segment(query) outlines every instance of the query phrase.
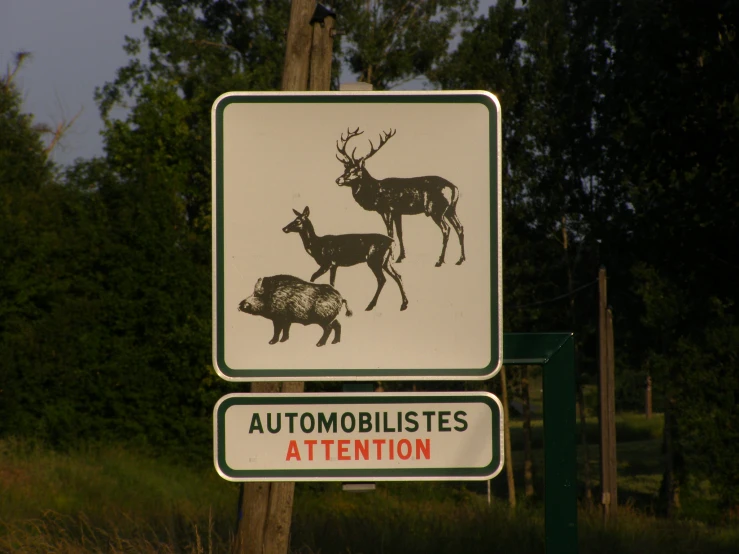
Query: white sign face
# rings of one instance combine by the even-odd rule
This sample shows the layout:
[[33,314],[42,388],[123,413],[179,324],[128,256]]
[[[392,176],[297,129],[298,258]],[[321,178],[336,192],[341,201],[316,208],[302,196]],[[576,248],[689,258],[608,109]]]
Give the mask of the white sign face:
[[229,93],[215,101],[213,113],[213,166],[214,368],[228,380],[319,380],[488,379],[498,371],[502,358],[500,220],[500,113],[496,98],[483,92],[385,93]]
[[320,481],[405,480],[484,480],[497,475],[503,466],[502,445],[502,411],[498,399],[490,393],[378,393],[306,394],[294,395],[232,394],[221,399],[214,409],[214,453],[216,469],[223,478],[234,481]]

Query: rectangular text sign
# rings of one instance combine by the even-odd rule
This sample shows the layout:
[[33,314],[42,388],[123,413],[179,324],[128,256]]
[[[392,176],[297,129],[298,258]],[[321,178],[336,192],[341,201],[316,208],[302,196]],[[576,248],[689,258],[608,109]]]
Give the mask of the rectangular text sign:
[[482,392],[457,393],[418,393],[262,394],[233,394],[223,397],[214,408],[214,456],[216,469],[223,478],[233,481],[340,481],[485,480],[497,475],[503,467],[502,440],[503,423],[500,402],[494,395]]

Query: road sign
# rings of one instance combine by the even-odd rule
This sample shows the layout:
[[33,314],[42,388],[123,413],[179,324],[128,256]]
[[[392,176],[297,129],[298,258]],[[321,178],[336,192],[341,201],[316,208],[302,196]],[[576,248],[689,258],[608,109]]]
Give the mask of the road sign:
[[501,267],[500,108],[494,96],[486,92],[432,92],[232,93],[221,96],[213,105],[213,364],[220,376],[233,381],[488,379],[498,371],[502,357]]
[[496,476],[503,467],[503,425],[501,404],[495,396],[482,392],[402,394],[404,393],[242,394],[227,395],[218,402],[214,410],[214,460],[217,471],[223,478],[233,481],[341,481],[484,480]]

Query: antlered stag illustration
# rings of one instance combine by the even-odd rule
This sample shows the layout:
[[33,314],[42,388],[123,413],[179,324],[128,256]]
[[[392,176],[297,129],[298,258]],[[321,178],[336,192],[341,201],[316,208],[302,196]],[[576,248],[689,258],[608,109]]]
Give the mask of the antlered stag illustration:
[[365,210],[378,212],[385,223],[388,235],[393,239],[396,228],[400,250],[397,263],[405,258],[405,252],[402,233],[402,215],[424,214],[432,219],[441,230],[443,237],[441,254],[435,265],[439,267],[444,263],[446,250],[451,226],[458,235],[461,251],[457,266],[465,261],[464,238],[463,227],[456,213],[456,207],[459,196],[458,188],[446,179],[436,176],[429,176],[406,178],[391,177],[383,179],[374,179],[365,166],[366,161],[380,150],[397,132],[392,129],[382,134],[377,149],[370,141],[371,151],[363,157],[355,158],[356,147],[349,156],[346,151],[348,141],[364,132],[357,129],[353,131],[347,130],[346,139],[343,134],[337,144],[337,158],[344,166],[344,173],[335,180],[338,185],[351,187],[354,199]]

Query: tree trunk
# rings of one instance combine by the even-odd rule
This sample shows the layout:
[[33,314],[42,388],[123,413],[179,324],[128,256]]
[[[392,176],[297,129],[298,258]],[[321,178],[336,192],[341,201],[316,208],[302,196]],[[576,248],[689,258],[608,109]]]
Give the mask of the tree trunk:
[[509,504],[511,508],[515,508],[516,504],[516,496],[511,447],[509,417],[509,409],[507,389],[506,369],[503,365],[500,372],[501,378],[501,398],[503,407],[504,435],[504,453],[506,473],[508,489]]
[[665,494],[666,510],[667,517],[672,518],[677,515],[680,508],[680,504],[679,485],[675,475],[674,458],[673,433],[674,429],[673,412],[673,399],[667,398],[664,420],[664,425],[663,436],[665,456],[665,472],[663,478],[663,489]]
[[598,326],[599,352],[599,379],[600,401],[599,417],[601,438],[600,443],[601,489],[601,500],[603,508],[603,518],[604,524],[616,517],[617,506],[616,487],[615,406],[613,398],[614,391],[613,384],[614,377],[612,349],[612,322],[607,304],[607,280],[605,267],[601,267],[599,271],[599,322]]
[[325,91],[330,89],[331,80],[332,60],[333,32],[335,20],[332,16],[328,16],[321,22],[313,25],[313,29],[310,62],[309,91]]
[[236,532],[232,548],[233,554],[261,554],[264,541],[264,524],[266,520],[270,483],[250,483],[241,483],[239,514]]
[[[239,511],[240,516],[232,548],[232,554],[286,554],[288,550],[294,489],[294,482],[250,482],[241,484],[241,503]],[[251,386],[251,393],[299,393],[304,391],[304,382],[277,383],[273,382],[254,382]]]
[[577,393],[577,399],[580,418],[581,432],[581,441],[583,449],[584,457],[583,477],[585,490],[585,502],[588,507],[592,507],[592,492],[589,457],[589,450],[587,436],[587,417],[584,398],[583,388],[581,384],[578,384]]
[[523,415],[524,419],[523,424],[524,446],[524,471],[525,497],[533,497],[535,493],[533,478],[533,467],[531,437],[531,420],[530,397],[529,391],[530,383],[530,370],[529,366],[524,366],[522,384],[523,408]]
[[281,87],[283,91],[304,91],[308,89],[310,66],[311,46],[313,34],[313,29],[310,23],[316,4],[315,0],[292,0],[289,24],[286,45],[286,51]]

